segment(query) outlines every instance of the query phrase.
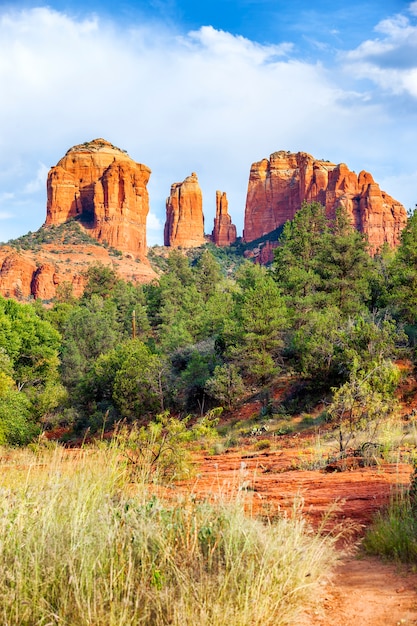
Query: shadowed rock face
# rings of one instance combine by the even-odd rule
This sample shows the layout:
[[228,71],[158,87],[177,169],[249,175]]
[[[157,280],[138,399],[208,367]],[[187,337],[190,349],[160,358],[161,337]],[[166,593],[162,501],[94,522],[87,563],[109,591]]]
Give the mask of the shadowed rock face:
[[212,233],[212,242],[219,246],[227,246],[231,245],[236,241],[237,235],[236,227],[232,222],[230,215],[228,213],[228,200],[225,192],[216,191],[216,216],[214,219],[214,227]]
[[202,204],[202,193],[198,181],[197,175],[193,173],[182,182],[172,184],[170,195],[166,202],[166,219],[164,233],[164,245],[171,247],[197,247],[203,245],[206,241],[204,235],[204,220]]
[[329,218],[333,217],[338,206],[343,206],[351,216],[353,226],[367,236],[371,253],[375,252],[386,242],[392,247],[399,244],[401,231],[406,224],[407,216],[405,207],[382,191],[369,173],[363,171],[358,175],[343,164],[336,165],[327,161],[318,160],[306,153],[292,153],[281,151],[274,153],[267,159],[255,163],[251,166],[247,195],[243,238],[248,243],[276,229],[287,221],[292,219],[304,201],[309,202],[317,201],[324,205]]
[[47,184],[47,210],[46,225],[57,225],[65,222],[72,218],[77,218],[90,236],[119,250],[130,253],[142,259],[146,257],[146,221],[149,210],[149,200],[146,186],[151,172],[147,166],[135,162],[124,152],[103,139],[98,139],[72,147],[49,173]]

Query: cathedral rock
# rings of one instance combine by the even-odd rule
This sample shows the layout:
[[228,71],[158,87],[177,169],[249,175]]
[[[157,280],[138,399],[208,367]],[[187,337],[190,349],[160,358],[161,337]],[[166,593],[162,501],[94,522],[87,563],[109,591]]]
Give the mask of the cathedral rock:
[[228,213],[228,200],[225,192],[216,191],[216,216],[214,219],[214,226],[211,237],[213,242],[214,243],[219,246],[229,246],[236,242],[237,235],[236,226],[232,223],[230,215]]
[[170,195],[166,202],[166,219],[164,233],[164,242],[165,246],[174,247],[197,247],[203,245],[206,241],[204,234],[204,220],[202,204],[202,193],[198,181],[197,175],[193,173],[182,182],[172,184]]
[[246,203],[243,238],[246,242],[250,242],[269,233],[293,218],[303,203],[316,201],[325,206],[327,215],[331,218],[335,213],[336,207],[343,206],[351,217],[353,226],[367,236],[370,248],[373,253],[385,243],[393,247],[399,244],[401,231],[406,224],[407,216],[405,208],[381,189],[369,173],[362,171],[359,175],[349,170],[345,164],[337,165],[327,161],[314,159],[310,154],[300,152],[296,154],[284,151],[274,152],[268,159],[252,164],[249,180]]
[[72,147],[49,173],[47,183],[47,215],[45,225],[57,225],[65,222],[72,218],[77,218],[80,224],[93,238],[114,248],[143,259],[146,255],[146,221],[149,210],[147,186],[151,171],[147,166],[137,163],[124,152],[103,139],[96,140]]

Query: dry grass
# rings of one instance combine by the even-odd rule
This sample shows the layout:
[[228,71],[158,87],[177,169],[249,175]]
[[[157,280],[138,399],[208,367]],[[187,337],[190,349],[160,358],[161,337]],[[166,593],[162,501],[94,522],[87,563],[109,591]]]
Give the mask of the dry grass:
[[58,448],[20,452],[1,451],[0,483],[0,622],[6,626],[45,626],[49,625],[86,626],[164,625],[263,626],[291,623],[301,604],[305,602],[334,559],[331,540],[311,531],[298,513],[268,525],[246,515],[239,501],[225,504],[196,503],[191,496],[167,502],[157,498],[147,484],[129,484],[129,472],[116,446],[74,453]]

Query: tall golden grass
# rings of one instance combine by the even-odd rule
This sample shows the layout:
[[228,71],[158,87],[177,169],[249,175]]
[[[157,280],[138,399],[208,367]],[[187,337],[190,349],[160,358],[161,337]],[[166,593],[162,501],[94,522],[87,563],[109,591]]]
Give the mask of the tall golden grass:
[[6,626],[131,626],[135,625],[216,626],[263,626],[293,623],[296,612],[308,599],[334,559],[331,539],[312,532],[299,514],[267,523],[246,515],[239,500],[221,503],[197,502],[191,494],[165,501],[154,495],[152,486],[143,483],[131,484],[131,476],[117,445],[71,453],[59,447],[35,453],[27,451],[3,454],[0,460],[0,614],[0,623]]

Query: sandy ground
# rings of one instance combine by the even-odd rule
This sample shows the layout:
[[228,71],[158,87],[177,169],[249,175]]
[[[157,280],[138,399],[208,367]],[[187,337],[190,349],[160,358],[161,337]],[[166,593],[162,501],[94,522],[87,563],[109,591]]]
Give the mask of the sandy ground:
[[358,558],[352,555],[342,557],[330,580],[322,586],[322,592],[316,605],[309,608],[294,622],[294,626],[389,626],[417,624],[417,574],[405,569],[401,570],[394,565],[385,564],[375,557]]

